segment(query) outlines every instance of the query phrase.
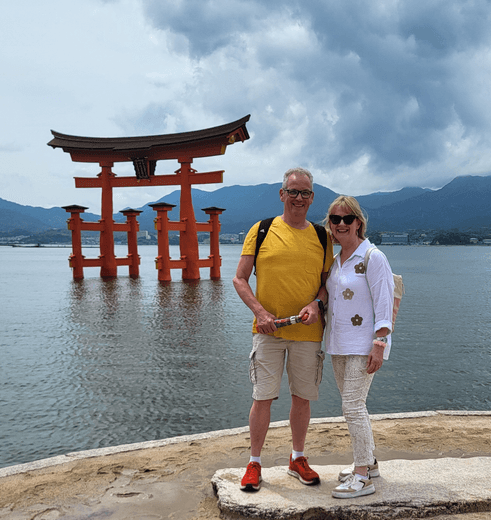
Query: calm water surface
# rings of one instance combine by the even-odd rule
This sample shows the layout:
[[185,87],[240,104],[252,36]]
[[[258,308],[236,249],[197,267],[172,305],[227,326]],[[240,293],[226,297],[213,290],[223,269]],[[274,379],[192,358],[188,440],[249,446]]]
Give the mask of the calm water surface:
[[[222,245],[222,280],[210,281],[208,268],[201,271],[202,281],[193,284],[180,282],[180,270],[173,270],[174,281],[166,286],[159,284],[154,266],[156,247],[140,247],[142,262],[139,280],[129,279],[126,267],[120,268],[117,280],[101,281],[98,268],[85,269],[85,280],[74,283],[67,262],[69,249],[0,247],[0,292],[2,305],[0,351],[0,467],[70,452],[247,425],[251,390],[247,375],[252,314],[240,300],[231,286],[241,247]],[[491,326],[491,247],[438,247],[394,246],[383,248],[395,272],[403,274],[406,290],[396,326],[391,357],[376,377],[368,400],[371,413],[418,411],[434,409],[490,410]],[[327,360],[319,401],[312,404],[313,417],[341,416],[339,396]],[[280,399],[273,404],[272,420],[288,419],[289,394],[284,381]],[[87,257],[98,256],[95,248],[83,251]],[[179,258],[178,248],[172,248],[172,258]],[[127,255],[123,247],[117,250],[118,257]],[[208,256],[208,247],[202,248],[201,257]]]

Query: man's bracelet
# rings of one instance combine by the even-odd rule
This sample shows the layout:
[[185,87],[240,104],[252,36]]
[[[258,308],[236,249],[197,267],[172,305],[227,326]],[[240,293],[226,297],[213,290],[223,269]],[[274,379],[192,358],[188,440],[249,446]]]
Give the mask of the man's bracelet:
[[323,300],[317,299],[313,300],[318,302],[318,304],[319,310],[321,314],[324,314],[325,312],[325,308]]

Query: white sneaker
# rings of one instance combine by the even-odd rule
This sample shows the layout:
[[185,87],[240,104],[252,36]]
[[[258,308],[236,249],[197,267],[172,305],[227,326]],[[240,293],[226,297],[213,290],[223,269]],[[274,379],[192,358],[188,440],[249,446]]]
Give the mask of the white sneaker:
[[[355,466],[353,463],[350,467],[343,470],[339,473],[338,478],[339,482],[345,482],[350,475],[354,474],[354,470]],[[373,465],[368,465],[368,470],[370,478],[379,477],[380,475],[378,464],[376,458]]]
[[375,493],[375,488],[370,478],[364,479],[357,475],[350,474],[347,479],[347,480],[335,488],[332,492],[332,496],[336,498],[352,498],[360,496],[369,495]]

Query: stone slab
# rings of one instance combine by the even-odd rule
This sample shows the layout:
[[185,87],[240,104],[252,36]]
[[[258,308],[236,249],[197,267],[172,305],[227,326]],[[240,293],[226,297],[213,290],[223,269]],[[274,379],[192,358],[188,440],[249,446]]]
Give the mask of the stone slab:
[[337,476],[344,466],[311,466],[320,474],[321,484],[317,486],[306,486],[287,474],[287,467],[262,468],[263,483],[259,492],[247,493],[240,490],[239,485],[246,468],[223,469],[216,472],[212,480],[222,517],[226,520],[259,519],[292,520],[320,520],[324,519],[349,520],[371,520],[413,518],[424,518],[439,515],[489,511],[491,516],[491,457],[457,458],[417,460],[396,460],[379,462],[381,476],[373,479],[377,493],[368,496],[351,499],[337,499],[332,497],[331,490],[338,485]]

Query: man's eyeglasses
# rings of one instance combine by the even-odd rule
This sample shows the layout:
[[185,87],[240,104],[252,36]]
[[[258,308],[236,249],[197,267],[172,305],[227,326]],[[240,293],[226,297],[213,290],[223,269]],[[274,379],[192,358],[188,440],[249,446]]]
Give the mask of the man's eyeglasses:
[[329,215],[329,220],[335,225],[336,225],[340,224],[342,220],[347,225],[351,225],[357,217],[355,217],[357,216],[352,214],[343,216],[333,214]]
[[313,192],[309,190],[304,190],[300,191],[295,189],[284,189],[283,191],[287,193],[289,197],[294,198],[296,198],[300,192],[302,199],[307,199],[311,196]]

